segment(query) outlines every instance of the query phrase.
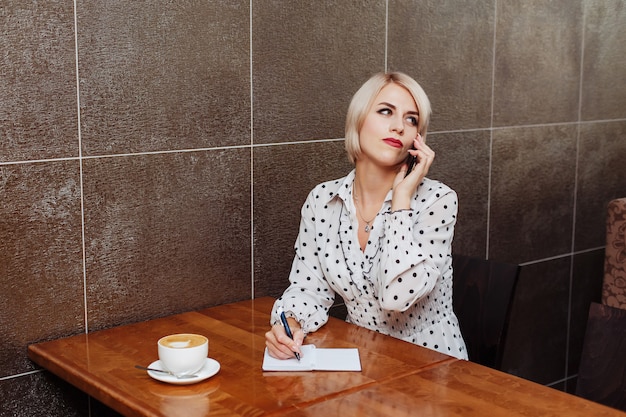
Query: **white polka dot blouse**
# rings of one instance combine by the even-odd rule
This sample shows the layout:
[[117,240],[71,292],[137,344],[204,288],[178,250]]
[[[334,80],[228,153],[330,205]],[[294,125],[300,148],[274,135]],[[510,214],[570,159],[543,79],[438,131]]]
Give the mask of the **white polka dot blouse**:
[[276,302],[272,312],[272,324],[280,323],[278,308],[282,307],[287,314],[298,320],[306,333],[315,331],[327,322],[329,310],[338,294],[343,299],[348,311],[348,322],[462,359],[467,359],[466,349],[452,305],[452,267],[451,248],[457,212],[457,194],[441,182],[425,178],[413,197],[410,210],[391,212],[391,190],[373,222],[366,248],[362,252],[357,237],[358,222],[352,196],[352,190],[355,174],[354,170],[344,178],[319,184],[309,194],[301,210],[301,220],[290,277],[290,285]]

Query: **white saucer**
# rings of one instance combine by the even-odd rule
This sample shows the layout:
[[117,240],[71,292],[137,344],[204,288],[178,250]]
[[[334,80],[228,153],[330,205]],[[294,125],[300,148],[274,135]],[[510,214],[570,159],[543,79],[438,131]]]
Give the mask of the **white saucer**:
[[[220,364],[215,359],[207,358],[205,364],[201,370],[196,373],[198,377],[179,379],[174,376],[163,373],[151,371],[147,371],[149,376],[159,381],[179,385],[194,384],[207,379],[217,374],[220,369]],[[165,370],[159,359],[148,366],[151,368]]]

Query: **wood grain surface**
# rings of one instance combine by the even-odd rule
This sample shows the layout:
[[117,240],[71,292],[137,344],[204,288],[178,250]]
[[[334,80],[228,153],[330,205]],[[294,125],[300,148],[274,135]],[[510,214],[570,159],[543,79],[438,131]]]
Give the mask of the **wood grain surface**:
[[[125,416],[184,416],[339,415],[385,416],[422,415],[506,416],[517,415],[619,416],[623,414],[603,406],[469,362],[463,361],[332,318],[322,329],[307,336],[305,343],[312,343],[319,347],[358,347],[362,364],[362,372],[263,372],[261,368],[265,343],[264,333],[269,329],[269,314],[274,299],[260,298],[181,314],[29,346],[29,355],[32,360]],[[157,339],[171,333],[198,333],[209,337],[209,356],[220,363],[221,369],[215,376],[193,385],[172,385],[152,379],[146,372],[134,369],[135,363],[146,366],[157,359]]]

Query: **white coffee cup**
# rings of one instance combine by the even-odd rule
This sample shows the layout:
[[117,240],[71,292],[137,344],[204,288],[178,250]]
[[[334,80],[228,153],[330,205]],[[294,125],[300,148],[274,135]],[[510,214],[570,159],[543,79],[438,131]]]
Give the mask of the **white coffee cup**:
[[158,340],[158,357],[165,369],[177,375],[185,375],[197,373],[205,365],[208,354],[208,339],[204,336],[197,334],[174,334],[165,336]]

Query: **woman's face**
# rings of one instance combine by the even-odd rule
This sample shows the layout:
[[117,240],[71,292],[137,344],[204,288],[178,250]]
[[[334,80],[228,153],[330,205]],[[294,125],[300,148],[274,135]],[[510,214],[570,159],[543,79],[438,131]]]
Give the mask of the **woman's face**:
[[418,111],[417,106],[411,94],[403,87],[395,83],[391,83],[384,87],[376,97],[372,106],[367,113],[359,134],[359,139],[362,152],[361,158],[366,158],[385,166],[396,166],[404,161],[418,134]]

